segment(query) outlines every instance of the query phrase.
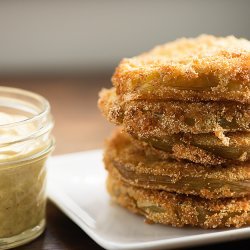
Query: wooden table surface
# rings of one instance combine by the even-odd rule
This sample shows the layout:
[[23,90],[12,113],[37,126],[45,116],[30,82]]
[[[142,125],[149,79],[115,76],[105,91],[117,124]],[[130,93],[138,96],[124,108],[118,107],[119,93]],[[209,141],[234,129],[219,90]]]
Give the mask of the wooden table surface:
[[[80,151],[102,147],[104,139],[110,134],[113,128],[100,114],[96,106],[98,96],[98,92],[101,88],[110,86],[109,75],[102,75],[98,74],[97,76],[65,77],[48,78],[42,77],[38,78],[14,79],[7,78],[1,80],[1,85],[17,87],[33,91],[43,95],[51,102],[52,110],[56,123],[54,130],[54,134],[56,138],[56,149],[53,155]],[[17,248],[19,250],[69,250],[92,249],[102,249],[93,241],[77,226],[69,219],[53,204],[49,200],[47,208],[47,228],[44,234],[34,241],[24,246]],[[196,249],[249,249],[250,240],[246,240],[236,241],[197,248]]]

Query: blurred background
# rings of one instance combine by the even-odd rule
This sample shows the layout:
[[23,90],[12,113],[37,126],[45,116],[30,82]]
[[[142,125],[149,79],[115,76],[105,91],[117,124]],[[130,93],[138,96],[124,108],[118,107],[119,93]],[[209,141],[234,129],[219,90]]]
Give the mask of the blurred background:
[[250,0],[186,0],[144,1],[136,0],[132,1],[98,0],[47,0],[40,1],[32,0],[2,0],[0,4],[0,81],[2,85],[24,88],[42,94],[51,101],[52,111],[56,120],[55,135],[57,139],[57,148],[55,153],[65,153],[101,147],[104,139],[110,132],[112,128],[101,116],[96,106],[99,90],[103,87],[111,87],[110,78],[115,67],[123,57],[130,57],[149,49],[156,45],[182,37],[192,37],[204,33],[222,36],[233,34],[238,37],[250,38],[249,19]]

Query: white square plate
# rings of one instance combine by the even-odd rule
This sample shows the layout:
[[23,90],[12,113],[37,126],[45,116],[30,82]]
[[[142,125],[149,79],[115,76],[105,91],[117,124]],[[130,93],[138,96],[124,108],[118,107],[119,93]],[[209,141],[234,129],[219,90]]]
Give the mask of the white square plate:
[[250,227],[238,229],[222,230],[206,230],[194,228],[175,228],[168,226],[145,224],[142,217],[132,214],[115,204],[111,203],[105,188],[106,171],[104,169],[102,161],[102,150],[95,150],[84,152],[52,157],[48,163],[49,174],[48,179],[48,194],[50,199],[68,216],[94,240],[100,245],[107,249],[162,249],[192,246],[197,245],[219,242],[250,237]]

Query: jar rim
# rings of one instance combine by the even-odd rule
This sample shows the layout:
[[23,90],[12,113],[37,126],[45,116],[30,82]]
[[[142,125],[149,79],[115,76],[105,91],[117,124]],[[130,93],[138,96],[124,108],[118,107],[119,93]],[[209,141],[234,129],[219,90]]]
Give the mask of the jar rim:
[[0,128],[7,128],[19,125],[22,125],[27,123],[32,122],[42,117],[47,115],[50,111],[50,105],[47,99],[40,95],[36,93],[18,88],[10,87],[0,86],[0,93],[5,93],[14,94],[26,97],[28,97],[34,100],[39,102],[42,106],[42,110],[38,113],[33,115],[33,116],[27,118],[19,121],[16,121],[4,124],[0,124]]

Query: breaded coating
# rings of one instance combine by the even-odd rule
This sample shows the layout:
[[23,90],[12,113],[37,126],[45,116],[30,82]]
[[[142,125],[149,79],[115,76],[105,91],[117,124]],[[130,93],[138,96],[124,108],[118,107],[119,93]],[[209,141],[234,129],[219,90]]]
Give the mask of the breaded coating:
[[166,192],[167,191],[149,190],[128,185],[121,181],[117,180],[112,176],[109,175],[107,182],[107,188],[114,201],[131,211],[138,214],[144,215],[148,222],[153,223],[169,224],[175,227],[182,227],[187,225],[192,226],[198,226],[205,229],[213,228],[236,227],[240,227],[250,225],[250,197],[238,198],[229,198],[213,200],[208,200],[193,196],[188,196]]
[[224,37],[216,37],[209,35],[203,35],[196,38],[192,38],[188,39],[184,38],[157,47],[148,52],[132,58],[126,58],[121,61],[112,78],[113,84],[116,88],[117,93],[123,100],[152,99],[197,101],[201,100],[206,101],[212,100],[217,101],[231,100],[250,104],[250,42],[244,39],[238,39],[232,36]]
[[240,197],[250,195],[250,163],[240,164],[232,164],[225,167],[217,166],[212,167],[170,159],[165,159],[151,151],[147,151],[140,147],[136,147],[129,136],[119,131],[117,131],[107,143],[106,149],[104,155],[104,162],[107,170],[119,179],[131,185],[148,189],[164,190],[189,195],[197,195],[209,199],[229,197]]
[[145,100],[125,102],[120,101],[116,94],[114,89],[107,90],[103,89],[100,94],[100,98],[98,104],[100,109],[103,114],[109,121],[119,125],[122,125],[125,131],[131,134],[136,134],[139,139],[148,139],[154,137],[159,138],[163,138],[168,135],[182,132],[185,133],[192,133],[196,134],[203,133],[209,133],[213,132],[216,136],[223,140],[223,132],[234,131],[250,131],[250,105],[242,104],[234,102],[196,102],[192,103],[180,101],[171,101],[167,102],[159,101],[149,101]]

